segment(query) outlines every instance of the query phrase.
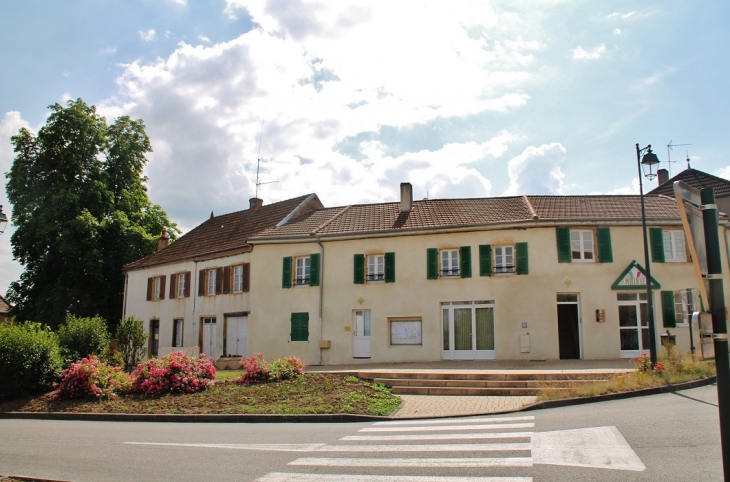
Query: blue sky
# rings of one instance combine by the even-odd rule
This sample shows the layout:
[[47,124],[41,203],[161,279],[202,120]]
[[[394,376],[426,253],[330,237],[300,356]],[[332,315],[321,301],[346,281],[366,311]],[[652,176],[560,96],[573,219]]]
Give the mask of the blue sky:
[[[683,170],[687,153],[694,168],[730,178],[729,95],[730,4],[720,1],[691,2],[669,1],[624,2],[516,1],[437,2],[262,0],[184,1],[104,0],[96,2],[27,0],[0,5],[0,144],[0,172],[8,172],[14,156],[8,138],[24,126],[36,131],[46,120],[48,104],[79,98],[96,105],[109,120],[123,113],[144,120],[154,148],[147,169],[150,195],[185,232],[206,219],[210,212],[223,213],[244,209],[255,192],[256,165],[263,122],[261,181],[260,196],[268,203],[315,191],[327,206],[397,200],[399,182],[411,181],[416,198],[474,197],[528,194],[638,193],[634,144],[652,144],[661,161],[667,162],[667,143],[693,145],[672,150],[671,172]],[[0,238],[0,293],[23,271],[13,260],[9,242],[12,226]],[[0,189],[0,203],[10,212],[4,189]]]

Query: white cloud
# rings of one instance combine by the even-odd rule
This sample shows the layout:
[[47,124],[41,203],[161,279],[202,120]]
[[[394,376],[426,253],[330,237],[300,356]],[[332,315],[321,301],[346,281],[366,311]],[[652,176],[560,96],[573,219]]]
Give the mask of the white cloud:
[[154,29],[150,29],[146,31],[139,31],[139,35],[142,40],[146,42],[150,42],[155,40],[158,38]]
[[107,55],[112,55],[116,53],[117,49],[114,47],[109,47],[104,49],[99,53]]
[[209,38],[207,36],[200,34],[196,37],[200,40],[206,43],[210,43],[211,42]]
[[652,10],[653,11],[647,11],[641,12],[637,11],[621,12],[614,12],[607,16],[608,20],[613,20],[632,21],[646,18],[652,16],[657,12]]
[[730,180],[730,166],[725,166],[715,172],[715,175],[722,178]]
[[510,181],[510,185],[503,195],[510,196],[528,194],[536,195],[541,194],[547,194],[558,195],[563,194],[562,190],[564,175],[561,170],[561,165],[565,160],[566,150],[559,142],[550,144],[544,144],[539,147],[529,146],[519,155],[511,159],[508,164],[508,170]]
[[[595,192],[590,194],[598,194],[621,195],[634,195],[640,193],[639,178],[637,177],[632,179],[630,186],[621,186],[607,192]],[[647,192],[656,187],[653,183],[649,185],[649,181],[644,181],[644,191]]]
[[605,52],[606,48],[604,44],[600,44],[600,45],[588,51],[585,50],[582,46],[572,49],[573,55],[573,59],[580,60],[591,60],[600,58],[603,53]]
[[620,28],[616,28],[611,32],[615,35],[620,35],[622,32]]

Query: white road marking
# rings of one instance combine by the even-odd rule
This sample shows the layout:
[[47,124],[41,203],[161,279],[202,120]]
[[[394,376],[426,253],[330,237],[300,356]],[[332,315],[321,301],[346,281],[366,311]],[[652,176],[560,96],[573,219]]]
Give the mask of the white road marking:
[[253,450],[276,451],[305,452],[312,452],[325,445],[321,443],[315,444],[217,444],[195,443],[163,443],[141,442],[123,442],[124,444],[135,445],[149,445],[164,446],[185,447],[208,448],[233,449],[240,450]]
[[304,466],[353,467],[407,467],[430,468],[434,467],[465,468],[496,467],[531,467],[533,462],[531,457],[511,457],[509,458],[388,458],[384,459],[370,458],[302,458],[292,461],[287,465]]
[[535,464],[542,464],[598,468],[621,470],[642,471],[646,468],[634,451],[615,427],[595,427],[582,429],[536,433],[532,437],[533,446],[532,453]]
[[508,421],[512,422],[517,421],[534,420],[535,416],[521,416],[517,417],[495,417],[481,418],[463,419],[453,418],[429,420],[390,421],[376,422],[372,425],[380,426],[381,425],[425,425],[432,424],[477,423],[499,423]]
[[475,433],[453,434],[419,434],[397,435],[356,435],[343,437],[338,440],[345,441],[400,441],[431,440],[490,439],[517,438],[530,438],[534,432],[506,432],[504,433]]
[[313,450],[316,452],[457,452],[498,451],[516,451],[531,450],[532,445],[529,443],[496,443],[492,444],[457,444],[395,445],[327,445]]
[[487,425],[463,425],[441,426],[392,427],[376,427],[360,429],[358,432],[395,432],[418,431],[435,431],[440,430],[444,431],[449,430],[498,430],[522,428],[533,428],[535,423],[514,423],[512,424],[501,424],[497,425],[493,424]]
[[532,477],[463,477],[441,476],[389,476],[367,475],[322,474],[289,473],[273,472],[259,478],[254,482],[532,482]]

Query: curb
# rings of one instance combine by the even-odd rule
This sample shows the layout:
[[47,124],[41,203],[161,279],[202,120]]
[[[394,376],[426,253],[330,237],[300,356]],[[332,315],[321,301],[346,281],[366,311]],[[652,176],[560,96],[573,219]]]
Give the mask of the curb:
[[700,387],[716,383],[716,376],[684,383],[674,385],[669,385],[658,387],[631,391],[606,394],[589,397],[582,397],[552,400],[540,402],[525,406],[514,411],[516,412],[550,408],[554,408],[577,405],[607,401],[674,392]]
[[23,419],[46,420],[126,422],[161,422],[184,423],[340,423],[363,422],[391,420],[391,417],[350,414],[136,414],[102,413],[43,412],[4,412],[0,414],[0,419]]

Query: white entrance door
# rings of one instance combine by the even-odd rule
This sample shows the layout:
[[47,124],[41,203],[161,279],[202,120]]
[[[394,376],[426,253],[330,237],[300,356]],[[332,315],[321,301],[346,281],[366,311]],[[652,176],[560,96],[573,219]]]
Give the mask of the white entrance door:
[[443,342],[442,359],[496,359],[495,340],[494,305],[492,301],[479,301],[475,302],[441,302],[443,330]]
[[216,318],[203,318],[203,338],[202,351],[205,353],[206,357],[211,357],[215,360],[217,356],[215,348],[216,346]]
[[362,311],[355,311],[354,316],[353,328],[354,338],[354,358],[371,358],[371,327],[370,310],[364,310]]
[[619,316],[620,352],[621,358],[636,358],[644,353],[649,351],[650,341],[648,322],[648,313],[646,293],[617,293]]
[[246,356],[247,338],[248,327],[247,316],[240,316],[227,318],[226,349],[227,354],[235,356]]

